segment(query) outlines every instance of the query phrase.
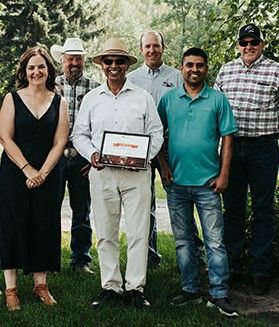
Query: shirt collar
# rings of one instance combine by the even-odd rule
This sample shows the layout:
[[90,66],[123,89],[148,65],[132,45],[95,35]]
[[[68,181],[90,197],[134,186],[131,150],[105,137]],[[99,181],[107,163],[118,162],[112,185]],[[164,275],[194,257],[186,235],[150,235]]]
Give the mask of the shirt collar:
[[160,67],[154,71],[144,63],[143,68],[145,72],[148,76],[148,74],[154,75],[156,73],[160,74],[161,73],[165,70],[165,65],[163,62]]
[[[125,91],[129,90],[133,90],[135,89],[135,85],[131,83],[129,79],[126,78],[125,84],[123,86],[120,92],[119,93],[119,94]],[[111,92],[108,87],[107,83],[107,79],[100,87],[99,92],[99,94],[103,93],[110,94]]]
[[241,57],[239,58],[238,59],[240,63],[243,66],[241,67],[245,67],[249,69],[254,68],[256,68],[264,59],[265,61],[265,57],[262,55],[258,58],[257,59],[257,60],[253,62],[250,66],[246,66],[242,58]]
[[[199,98],[208,98],[209,96],[209,89],[206,83],[204,81],[204,85],[199,94],[193,99],[192,100]],[[184,87],[184,83],[183,83],[179,86],[178,93],[179,97],[186,97],[190,98],[186,91]]]
[[[77,79],[76,79],[73,85],[75,85],[84,78],[83,74]],[[65,80],[66,80],[68,84],[70,84],[68,79],[65,73],[63,75]]]

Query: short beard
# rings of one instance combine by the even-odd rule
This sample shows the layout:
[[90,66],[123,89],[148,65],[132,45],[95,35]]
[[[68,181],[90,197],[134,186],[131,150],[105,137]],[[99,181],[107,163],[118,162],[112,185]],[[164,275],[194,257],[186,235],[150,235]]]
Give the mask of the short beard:
[[69,71],[70,77],[70,78],[75,79],[79,79],[77,78],[81,77],[82,73],[81,71],[72,72],[71,70]]

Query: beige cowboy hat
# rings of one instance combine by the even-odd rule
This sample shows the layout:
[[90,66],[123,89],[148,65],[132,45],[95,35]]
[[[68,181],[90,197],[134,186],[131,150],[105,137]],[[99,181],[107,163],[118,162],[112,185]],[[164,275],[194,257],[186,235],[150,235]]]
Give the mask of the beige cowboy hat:
[[101,64],[102,58],[104,56],[110,56],[108,55],[117,56],[124,56],[128,58],[130,62],[131,66],[137,62],[137,58],[128,54],[128,50],[123,40],[117,39],[112,38],[106,41],[103,46],[103,52],[94,56],[92,59],[93,63]]
[[88,53],[89,52],[84,51],[84,49],[81,40],[78,38],[67,38],[63,46],[56,45],[56,44],[51,46],[50,51],[53,58],[58,62],[60,62],[61,56],[61,55],[65,54],[74,55],[84,55]]

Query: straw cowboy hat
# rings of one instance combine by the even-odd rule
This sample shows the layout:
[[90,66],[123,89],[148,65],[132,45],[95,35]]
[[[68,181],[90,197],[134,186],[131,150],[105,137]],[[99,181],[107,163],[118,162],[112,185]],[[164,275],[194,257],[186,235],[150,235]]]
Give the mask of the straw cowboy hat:
[[117,39],[109,39],[104,43],[103,48],[103,52],[93,57],[92,60],[94,63],[101,64],[102,58],[104,56],[110,56],[108,55],[117,56],[124,56],[128,58],[130,62],[131,66],[137,62],[137,58],[128,54],[128,50],[123,40]]
[[84,49],[81,40],[78,38],[67,38],[64,44],[64,46],[55,45],[51,46],[50,51],[53,58],[58,62],[60,62],[61,56],[61,55],[65,54],[74,55],[84,55],[88,53],[89,52],[84,51]]

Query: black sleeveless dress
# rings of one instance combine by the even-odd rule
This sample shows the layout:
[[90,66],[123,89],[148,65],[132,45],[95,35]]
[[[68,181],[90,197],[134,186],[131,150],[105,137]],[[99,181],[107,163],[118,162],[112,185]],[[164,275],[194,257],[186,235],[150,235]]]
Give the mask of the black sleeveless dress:
[[[1,161],[0,184],[1,208],[0,220],[1,264],[1,269],[13,269],[18,268],[23,269],[24,275],[31,272],[60,271],[61,240],[61,205],[63,194],[62,177],[59,170],[59,164],[54,168],[40,187],[29,190],[26,185],[26,177],[19,167],[10,160],[4,150]],[[15,109],[15,133],[14,140],[30,164],[36,169],[40,169],[46,159],[53,144],[54,136],[58,122],[61,97],[55,94],[50,106],[43,116],[38,120],[29,110],[16,91],[12,93]]]

